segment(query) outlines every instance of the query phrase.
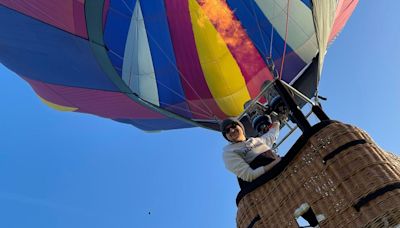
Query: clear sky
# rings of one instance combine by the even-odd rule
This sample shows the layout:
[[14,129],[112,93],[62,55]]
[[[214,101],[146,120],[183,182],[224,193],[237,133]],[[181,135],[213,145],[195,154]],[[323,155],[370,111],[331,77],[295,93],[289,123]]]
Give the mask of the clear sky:
[[[60,112],[50,109],[39,100],[27,83],[0,65],[0,227],[11,228],[42,227],[49,228],[94,227],[98,228],[167,227],[199,227],[235,227],[237,183],[235,176],[225,170],[221,156],[221,149],[226,143],[220,134],[199,128],[169,131],[160,133],[146,133],[127,125],[85,114]],[[322,105],[331,118],[356,125],[368,131],[378,144],[386,150],[400,154],[399,126],[400,82],[398,71],[400,64],[400,23],[398,17],[400,1],[395,0],[361,1],[342,33],[328,50],[319,93],[329,99]]]

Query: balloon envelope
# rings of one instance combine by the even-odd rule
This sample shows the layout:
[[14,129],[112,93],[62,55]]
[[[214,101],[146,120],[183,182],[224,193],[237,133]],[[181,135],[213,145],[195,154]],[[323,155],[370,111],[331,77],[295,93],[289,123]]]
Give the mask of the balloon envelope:
[[[0,62],[29,83],[43,102],[56,110],[88,113],[130,124],[147,131],[172,129],[199,126],[217,129],[218,120],[241,113],[245,101],[257,96],[263,83],[274,78],[269,67],[273,64],[286,82],[306,81],[304,90],[312,95],[317,85],[307,85],[307,74],[302,74],[313,62],[319,51],[313,16],[313,5],[311,0],[276,1],[272,0],[124,0],[85,1],[81,0],[0,0]],[[334,22],[329,31],[329,42],[339,33],[358,1],[339,0],[333,12]]]

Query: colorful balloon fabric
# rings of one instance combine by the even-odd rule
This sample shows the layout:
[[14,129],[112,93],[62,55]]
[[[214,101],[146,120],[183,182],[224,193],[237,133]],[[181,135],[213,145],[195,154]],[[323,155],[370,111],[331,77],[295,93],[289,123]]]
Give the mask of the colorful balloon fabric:
[[[240,114],[246,101],[257,96],[263,83],[267,80],[273,80],[274,75],[268,68],[273,64],[284,81],[292,83],[302,77],[302,73],[319,53],[320,31],[316,32],[314,24],[318,19],[313,9],[315,0],[100,0],[96,1],[74,0],[0,0],[0,62],[29,83],[41,100],[49,106],[58,110],[88,113],[133,125],[146,131],[163,130],[200,126],[215,129],[221,119]],[[326,37],[330,43],[343,27],[353,11],[358,1],[352,0],[334,0],[335,8],[331,12],[333,20]]]

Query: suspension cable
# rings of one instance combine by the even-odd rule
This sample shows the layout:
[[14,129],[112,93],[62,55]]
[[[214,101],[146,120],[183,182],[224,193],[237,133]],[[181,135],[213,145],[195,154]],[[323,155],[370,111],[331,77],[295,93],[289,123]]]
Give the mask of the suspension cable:
[[[208,110],[205,110],[200,107],[189,100],[185,99],[185,97],[184,97],[175,91],[168,87],[164,85],[163,86],[172,92],[179,97],[182,98],[189,103],[193,104],[192,105],[200,110],[205,111],[208,115],[213,116],[213,113],[210,108],[201,98],[201,97],[194,88],[193,88],[184,75],[178,68],[174,62],[172,60],[164,51],[161,47],[161,45],[154,39],[152,35],[148,32],[147,34],[149,37],[157,46],[160,50],[161,52],[175,69],[180,75],[182,75],[181,79],[183,79],[194,93],[198,96],[200,101],[207,109]],[[158,83],[163,84],[158,81]]]
[[[254,4],[257,4],[253,2],[252,1],[251,6],[253,15],[256,21],[257,27],[259,31],[262,41],[263,47],[265,51],[265,55],[267,55],[267,51],[268,51],[265,40],[263,34],[260,23],[259,21],[256,13]],[[272,43],[270,46],[271,47]]]
[[[264,49],[265,60],[271,72],[274,76],[276,75],[275,70],[274,61],[272,55],[273,46],[274,34],[274,29],[272,23],[271,26],[271,32],[269,46],[269,56],[267,56],[268,50],[266,43],[267,43],[265,38],[264,37],[262,27],[256,12],[255,5],[253,4],[258,4],[253,2],[254,3],[250,3],[251,5],[251,9],[250,9],[256,22],[258,30],[259,31],[262,42],[263,47],[258,47],[260,46],[256,44],[258,43],[252,43],[260,50]],[[246,7],[245,1],[248,1],[246,0],[241,0],[241,1]],[[273,6],[273,13],[275,13],[275,3]]]
[[284,65],[285,58],[286,54],[287,40],[288,32],[289,16],[290,0],[288,0],[287,3],[286,20],[286,29],[285,34],[284,47],[282,59],[280,72],[279,77],[279,79],[282,79],[282,77]]

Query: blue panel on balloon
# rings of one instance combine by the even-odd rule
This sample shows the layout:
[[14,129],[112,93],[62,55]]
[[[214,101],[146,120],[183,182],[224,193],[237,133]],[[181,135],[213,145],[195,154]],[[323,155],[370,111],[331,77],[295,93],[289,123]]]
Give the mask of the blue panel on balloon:
[[[228,4],[242,24],[250,38],[255,45],[257,49],[264,59],[271,57],[274,61],[275,66],[277,70],[280,70],[285,42],[262,12],[261,10],[254,0],[243,1],[239,0],[227,0]],[[290,82],[297,76],[297,73],[301,71],[306,65],[306,64],[293,50],[288,44],[286,48],[285,64],[283,72],[283,80]],[[272,37],[273,41],[271,45],[271,32],[273,32]],[[271,51],[272,56],[269,55]]]
[[[269,20],[265,17],[261,10],[256,3],[252,0],[245,1],[237,0],[227,0],[228,5],[232,9],[249,36],[263,57],[263,58],[270,57],[271,36],[271,32],[273,32],[272,58],[276,59],[281,57],[283,53],[284,40],[282,38],[276,31],[273,27]],[[287,47],[287,51],[290,52],[291,51],[290,47]]]
[[164,2],[163,0],[149,0],[145,1],[140,1],[148,38],[154,66],[161,108],[162,107],[184,116],[190,118],[191,114],[187,105],[185,94],[182,87],[179,73],[176,64],[176,60],[168,25]]
[[122,68],[126,42],[130,25],[134,3],[129,3],[122,4],[126,1],[111,1],[110,6],[107,17],[104,34],[104,41],[106,46],[108,50],[108,55],[113,65],[120,73]]
[[307,7],[311,9],[312,7],[312,0],[301,0]]
[[136,127],[145,131],[170,130],[173,129],[187,128],[194,127],[196,126],[191,125],[179,120],[173,119],[145,119],[131,120],[113,119],[116,121],[128,124],[130,124]]
[[44,23],[5,7],[0,6],[0,27],[2,30],[0,33],[0,62],[19,75],[36,80],[48,83],[61,85],[112,91],[119,91],[102,70],[97,62],[95,57],[92,53],[89,41],[66,32]]
[[129,17],[131,16],[135,6],[136,2],[136,0],[111,0],[110,3],[110,8],[115,11],[118,11],[119,14],[121,14],[125,15]]

